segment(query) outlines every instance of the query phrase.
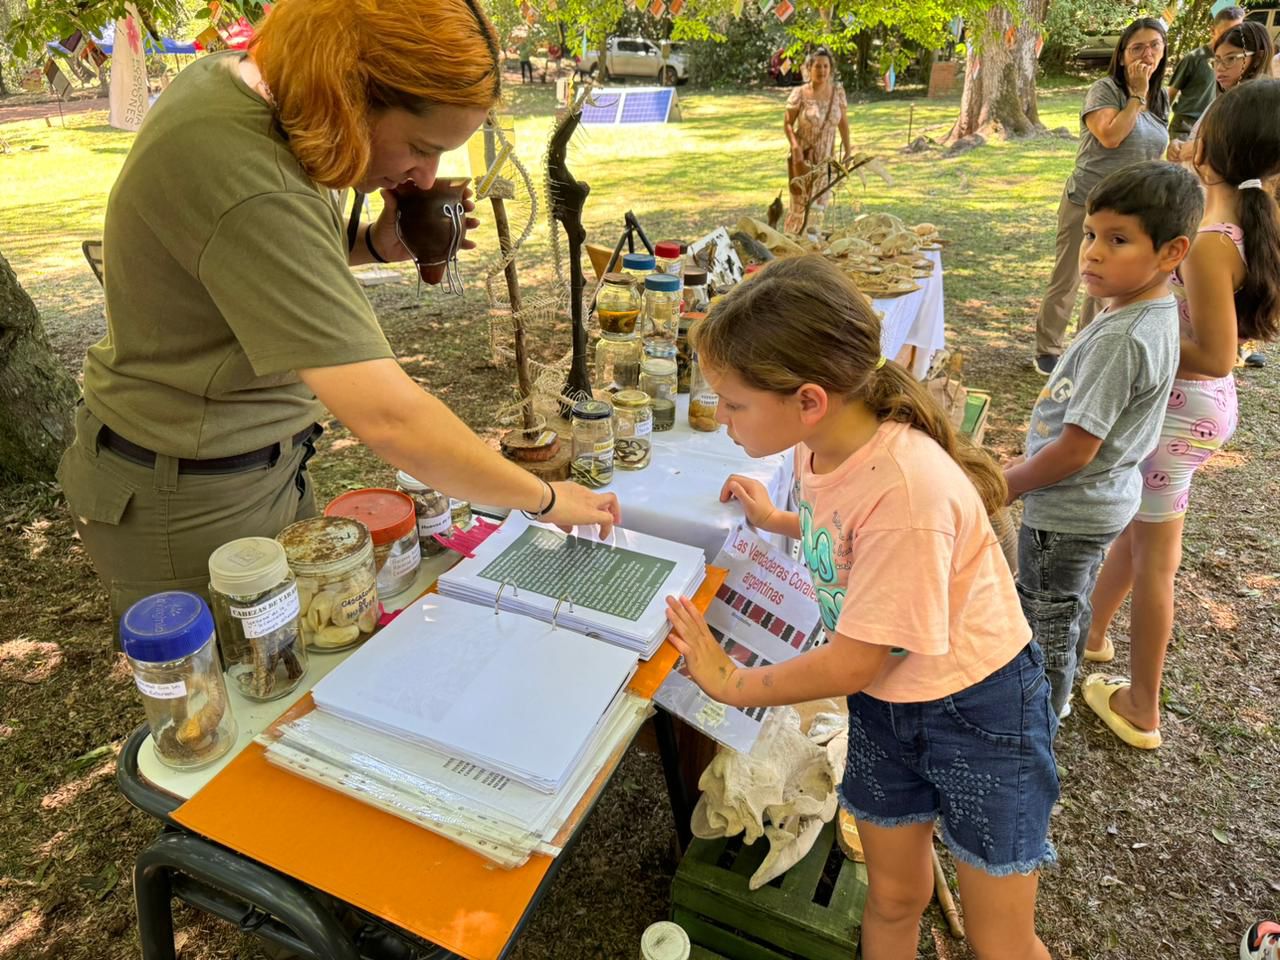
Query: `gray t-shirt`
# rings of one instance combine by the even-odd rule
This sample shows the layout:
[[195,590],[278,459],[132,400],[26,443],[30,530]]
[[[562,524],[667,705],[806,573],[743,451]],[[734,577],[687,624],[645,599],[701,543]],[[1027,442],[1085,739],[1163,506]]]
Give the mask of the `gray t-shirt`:
[[[1086,115],[1101,109],[1123,110],[1127,97],[1112,77],[1108,76],[1096,81],[1088,91],[1080,115],[1081,135],[1074,169],[1066,184],[1068,200],[1083,206],[1090,190],[1104,177],[1133,163],[1160,158],[1167,148],[1169,140],[1166,124],[1148,109],[1140,112],[1131,133],[1115,148],[1104,147],[1090,131],[1085,121]],[[1153,90],[1151,96],[1161,96],[1162,92]]]
[[1028,460],[1061,435],[1066,424],[1075,425],[1103,441],[1095,459],[1083,469],[1057,483],[1025,494],[1023,522],[1034,529],[1089,535],[1113,533],[1123,529],[1137,512],[1141,495],[1141,479],[1137,466],[1156,446],[1179,358],[1179,328],[1176,301],[1172,295],[1156,300],[1143,301],[1101,314],[1076,337],[1058,362],[1033,411],[1025,449]]

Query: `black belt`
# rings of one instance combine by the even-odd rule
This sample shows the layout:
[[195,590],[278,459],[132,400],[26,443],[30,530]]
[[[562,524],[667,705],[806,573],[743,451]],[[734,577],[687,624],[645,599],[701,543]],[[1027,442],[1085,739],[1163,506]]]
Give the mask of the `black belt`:
[[[281,456],[283,444],[278,442],[256,450],[232,456],[206,459],[180,458],[178,462],[178,473],[212,475],[242,472],[266,465],[274,465]],[[155,452],[129,441],[104,425],[99,432],[98,439],[100,446],[113,452],[127,460],[143,466],[153,467],[157,456]],[[295,447],[320,435],[322,431],[318,424],[311,424],[291,437],[290,448]]]

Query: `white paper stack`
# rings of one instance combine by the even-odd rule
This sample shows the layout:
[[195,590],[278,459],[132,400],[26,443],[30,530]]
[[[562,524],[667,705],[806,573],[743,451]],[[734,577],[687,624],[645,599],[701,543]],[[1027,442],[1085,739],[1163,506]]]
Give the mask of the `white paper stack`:
[[544,793],[559,792],[578,767],[590,742],[596,737],[636,667],[636,655],[571,630],[441,596],[431,594],[413,606],[315,686],[312,692],[316,705],[325,712],[501,774]]
[[597,637],[639,654],[643,660],[652,656],[669,632],[665,600],[668,595],[692,595],[706,576],[702,550],[617,527],[603,543],[587,527],[569,535],[552,526],[532,523],[516,513],[476,550],[476,557],[462,561],[438,580],[440,594],[524,615]]

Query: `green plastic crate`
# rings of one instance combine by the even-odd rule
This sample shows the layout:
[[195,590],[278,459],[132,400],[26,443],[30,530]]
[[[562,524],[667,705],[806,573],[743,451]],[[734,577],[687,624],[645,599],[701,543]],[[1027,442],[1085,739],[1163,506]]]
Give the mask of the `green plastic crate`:
[[769,849],[764,837],[747,847],[739,837],[708,841],[694,840],[676,872],[673,887],[673,919],[687,931],[694,944],[726,960],[849,960],[854,956],[867,886],[865,865],[848,860],[834,843],[834,824],[826,824],[810,853],[777,881],[753,892],[746,885]]

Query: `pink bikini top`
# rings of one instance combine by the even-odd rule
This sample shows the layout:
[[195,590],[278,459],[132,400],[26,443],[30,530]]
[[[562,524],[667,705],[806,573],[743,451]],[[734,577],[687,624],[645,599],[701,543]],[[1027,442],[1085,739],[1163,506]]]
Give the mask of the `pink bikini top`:
[[[1176,268],[1170,281],[1175,290],[1175,294],[1178,304],[1181,332],[1186,336],[1193,337],[1193,330],[1189,313],[1189,306],[1184,293],[1184,286],[1180,273],[1180,268]],[[1242,261],[1247,264],[1247,260],[1245,255],[1243,230],[1238,225],[1224,222],[1201,227],[1196,233],[1218,233],[1224,235],[1234,243]]]

